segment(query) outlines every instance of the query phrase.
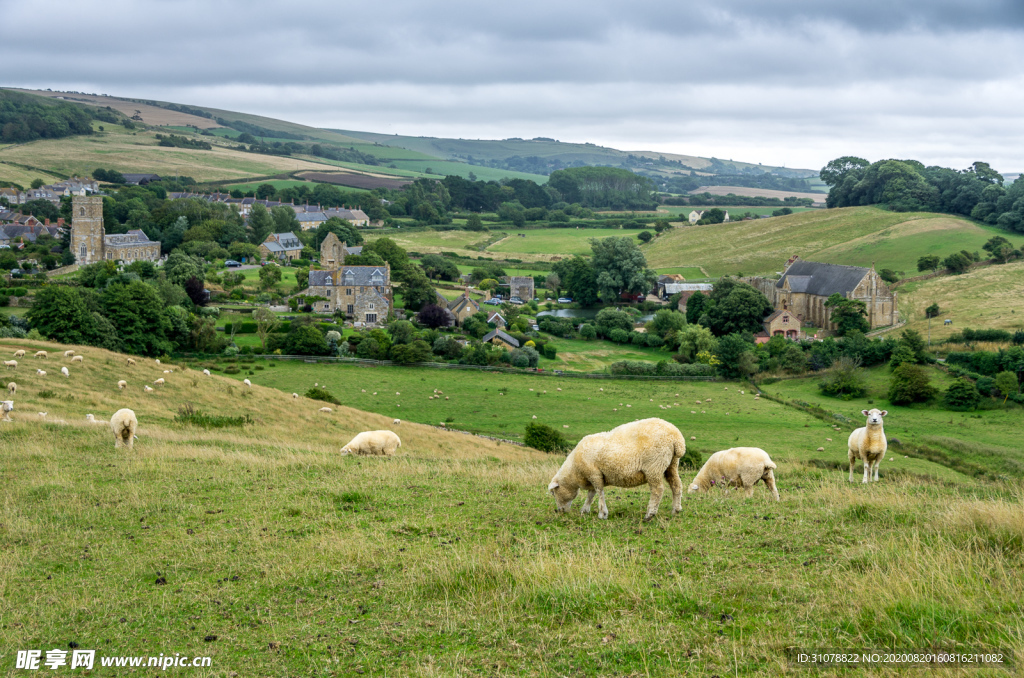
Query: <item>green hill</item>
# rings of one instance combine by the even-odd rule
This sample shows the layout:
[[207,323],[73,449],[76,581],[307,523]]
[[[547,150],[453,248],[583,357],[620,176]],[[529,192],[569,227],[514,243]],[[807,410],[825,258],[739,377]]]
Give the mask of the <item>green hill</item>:
[[[995,235],[1007,235],[1002,230],[956,217],[930,213],[895,213],[872,207],[849,208],[808,211],[781,217],[703,226],[684,226],[673,230],[644,247],[648,262],[654,268],[677,266],[702,266],[713,276],[732,274],[771,274],[780,270],[793,254],[809,260],[840,264],[889,268],[914,276],[918,257],[928,254],[948,255],[961,250],[978,251],[986,241]],[[1021,242],[1010,237],[1017,247]]]

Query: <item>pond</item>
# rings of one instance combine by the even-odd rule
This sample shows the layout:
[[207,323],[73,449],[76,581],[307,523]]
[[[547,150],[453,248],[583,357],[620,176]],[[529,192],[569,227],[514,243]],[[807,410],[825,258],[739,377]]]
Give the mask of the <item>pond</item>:
[[[595,318],[601,309],[559,309],[552,311],[542,311],[537,314],[538,322],[541,317],[572,318],[591,320]],[[639,317],[638,322],[645,323],[653,319],[653,314],[648,314]]]

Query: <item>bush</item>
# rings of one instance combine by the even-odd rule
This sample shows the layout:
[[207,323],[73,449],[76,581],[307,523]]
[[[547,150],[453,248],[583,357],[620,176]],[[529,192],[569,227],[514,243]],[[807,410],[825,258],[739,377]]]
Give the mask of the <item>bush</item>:
[[0,307],[5,307],[9,306],[10,302],[10,297],[7,295],[0,295]]
[[174,418],[175,423],[187,424],[209,429],[214,428],[237,427],[255,423],[254,419],[248,414],[236,417],[217,415],[208,415],[197,409],[190,403],[186,403],[178,409],[178,413]]
[[949,409],[960,411],[972,410],[976,408],[981,398],[978,389],[973,382],[965,378],[959,378],[951,384],[945,393],[943,398],[944,402]]
[[330,393],[330,391],[322,387],[312,387],[305,392],[304,396],[311,399],[323,401],[340,406],[342,403]]
[[703,464],[703,458],[702,454],[691,446],[687,446],[684,456],[680,459],[679,464],[680,468],[699,469]]
[[569,444],[560,431],[546,425],[537,423],[531,423],[526,426],[524,441],[526,445],[545,452],[567,452],[569,449]]
[[888,392],[888,399],[894,404],[907,404],[927,401],[936,395],[937,389],[931,385],[925,369],[910,363],[905,363],[898,366],[893,373]]
[[827,395],[848,400],[857,397],[862,397],[866,394],[867,389],[857,361],[847,357],[841,357],[834,362],[831,371],[827,373],[819,384],[819,389]]
[[557,348],[549,343],[544,345],[543,350],[543,356],[548,359],[552,360],[556,359],[557,355]]
[[9,288],[6,292],[11,296],[16,297],[22,297],[28,295],[28,289],[25,287],[15,287]]

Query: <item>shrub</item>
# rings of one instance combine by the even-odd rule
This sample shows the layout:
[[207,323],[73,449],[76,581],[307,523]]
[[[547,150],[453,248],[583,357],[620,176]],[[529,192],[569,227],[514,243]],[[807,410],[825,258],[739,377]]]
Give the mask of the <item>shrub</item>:
[[[585,340],[592,340],[597,336],[597,332],[595,326],[591,324],[582,324],[579,330],[580,337]],[[1022,343],[1024,343],[1024,332],[1022,332]]]
[[703,464],[703,457],[701,453],[691,446],[687,446],[684,456],[680,459],[679,464],[680,468],[699,469]]
[[538,423],[531,423],[526,426],[524,439],[524,443],[529,446],[544,452],[567,452],[569,449],[569,444],[560,431],[546,425]]
[[322,387],[312,387],[303,395],[307,398],[327,402],[336,405],[341,405],[342,403],[330,393],[330,391]]
[[556,359],[557,355],[557,348],[549,343],[543,346],[543,354],[545,358],[552,360]]
[[944,402],[949,409],[961,411],[972,410],[976,408],[981,398],[978,389],[974,383],[965,378],[959,378],[951,384],[945,393],[943,398]]
[[192,425],[207,428],[241,427],[255,422],[251,416],[247,414],[236,417],[217,415],[208,415],[197,409],[190,403],[184,403],[179,409],[174,419],[176,423]]
[[936,395],[937,389],[932,386],[925,369],[910,363],[905,363],[898,366],[893,373],[888,392],[888,399],[894,404],[907,404],[927,401]]
[[860,371],[859,362],[848,357],[841,357],[834,362],[832,368],[819,383],[819,389],[827,395],[848,400],[857,397],[862,397],[866,394],[867,390],[864,380]]

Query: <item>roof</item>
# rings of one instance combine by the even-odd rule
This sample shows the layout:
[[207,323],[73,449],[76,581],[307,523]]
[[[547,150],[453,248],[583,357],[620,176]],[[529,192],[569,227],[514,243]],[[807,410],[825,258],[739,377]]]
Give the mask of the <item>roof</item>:
[[780,316],[784,313],[789,313],[788,311],[782,310],[777,310],[767,316],[763,320],[766,324],[771,322]]
[[327,218],[323,212],[298,212],[295,216],[300,223],[307,222],[326,221]]
[[713,284],[707,283],[666,283],[664,286],[666,294],[673,294],[690,291],[694,292],[698,291],[703,292],[709,292],[713,290]]
[[524,276],[513,276],[509,278],[509,285],[534,285],[535,281],[532,277]]
[[363,246],[356,246],[350,247],[346,245],[346,250],[348,254],[356,255],[360,255],[363,250]]
[[159,175],[153,174],[140,174],[126,173],[128,174],[122,174],[127,184],[138,184],[142,182],[160,181]]
[[518,340],[499,329],[495,329],[484,336],[482,340],[485,343],[489,342],[496,337],[508,344],[518,348],[520,344]]
[[495,318],[500,319],[503,324],[508,324],[503,317],[499,312],[495,311],[487,317],[487,322],[495,322]]
[[356,286],[366,286],[387,285],[389,282],[386,267],[370,266],[343,266],[340,270],[339,276],[340,282],[337,284]]
[[456,312],[468,305],[475,307],[478,312],[479,310],[479,305],[473,300],[465,296],[461,296],[448,305],[453,312]]
[[290,231],[285,233],[276,233],[269,236],[263,244],[270,252],[284,252],[300,250],[303,248],[300,240]]
[[786,271],[781,279],[776,283],[776,287],[783,288],[788,279],[791,291],[827,297],[835,293],[845,295],[851,293],[869,272],[868,268],[796,260]]

